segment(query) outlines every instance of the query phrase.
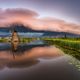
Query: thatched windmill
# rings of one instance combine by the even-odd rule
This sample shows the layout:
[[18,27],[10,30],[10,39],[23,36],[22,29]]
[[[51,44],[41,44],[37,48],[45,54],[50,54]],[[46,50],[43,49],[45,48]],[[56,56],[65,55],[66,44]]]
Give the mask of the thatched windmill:
[[11,41],[12,43],[17,42],[21,41],[20,40],[17,32],[15,29],[12,31],[12,36]]
[[16,30],[14,28],[12,31],[12,36],[11,41],[13,50],[17,50],[18,44],[19,46],[20,39]]

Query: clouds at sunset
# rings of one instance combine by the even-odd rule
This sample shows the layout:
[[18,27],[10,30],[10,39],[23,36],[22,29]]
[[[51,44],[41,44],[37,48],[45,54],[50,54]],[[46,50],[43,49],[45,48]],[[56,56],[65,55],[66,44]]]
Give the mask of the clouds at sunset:
[[39,18],[40,14],[38,14],[38,12],[32,10],[19,8],[8,9],[10,8],[6,9],[0,9],[0,27],[4,27],[8,24],[15,23],[16,22],[24,24],[26,27],[28,25],[30,28],[38,30],[45,30],[54,31],[65,32],[69,32],[73,33],[80,34],[80,24],[76,24],[64,21],[64,20],[57,19],[53,17],[54,18],[51,17]]

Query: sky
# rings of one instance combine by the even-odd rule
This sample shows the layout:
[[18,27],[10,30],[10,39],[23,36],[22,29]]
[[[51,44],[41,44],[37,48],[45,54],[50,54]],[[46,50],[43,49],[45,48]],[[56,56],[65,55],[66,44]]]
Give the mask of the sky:
[[79,24],[80,20],[80,0],[0,0],[0,26],[1,26],[15,22],[19,22],[24,24],[25,25],[29,25],[32,29],[41,30],[43,29],[46,30],[58,31],[63,32],[69,32],[73,33],[80,34],[80,22]]

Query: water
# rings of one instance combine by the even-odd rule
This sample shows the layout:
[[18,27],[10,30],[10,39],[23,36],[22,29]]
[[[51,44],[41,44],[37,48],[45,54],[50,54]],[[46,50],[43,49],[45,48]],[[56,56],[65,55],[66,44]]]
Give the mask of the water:
[[63,51],[62,51],[58,48],[54,47],[56,46],[47,45],[43,42],[39,41],[39,44],[38,41],[35,42],[31,42],[29,45],[29,43],[23,44],[18,44],[15,46],[12,45],[14,44],[6,43],[0,43],[0,80],[80,80],[80,72],[76,66],[70,63],[72,62],[69,61],[73,60],[78,61],[72,57],[68,55],[65,55]]

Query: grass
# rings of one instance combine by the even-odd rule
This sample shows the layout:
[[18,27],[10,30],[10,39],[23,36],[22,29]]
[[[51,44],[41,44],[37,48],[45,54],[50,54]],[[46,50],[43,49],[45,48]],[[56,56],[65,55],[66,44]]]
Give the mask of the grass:
[[68,39],[63,39],[59,38],[55,39],[51,38],[53,39],[50,38],[48,39],[44,39],[46,42],[47,43],[51,45],[51,44],[54,45],[55,45],[61,49],[67,54],[72,55],[72,56],[78,58],[76,59],[80,60],[80,39],[70,39],[66,38]]
[[76,40],[68,39],[46,39],[45,41],[50,44],[51,44],[55,45],[54,44],[58,45],[62,47],[69,48],[75,50],[80,51],[80,40]]
[[5,38],[0,38],[0,42],[3,43],[1,42],[5,42],[9,41]]

